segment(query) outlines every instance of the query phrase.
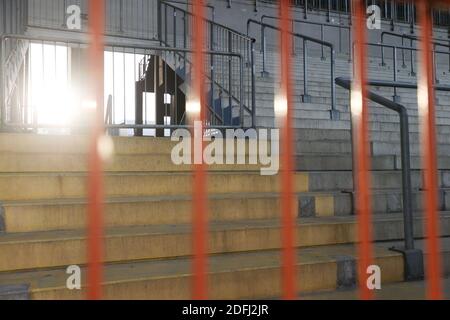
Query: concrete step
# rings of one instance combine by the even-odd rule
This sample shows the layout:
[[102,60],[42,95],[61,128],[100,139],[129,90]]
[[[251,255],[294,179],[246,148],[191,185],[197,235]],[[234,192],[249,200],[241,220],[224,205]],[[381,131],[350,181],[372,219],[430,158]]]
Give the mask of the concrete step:
[[[333,193],[329,193],[319,194],[311,193],[299,195],[299,214],[301,217],[342,216],[355,214],[355,206],[354,201],[355,197],[353,192],[337,192]],[[378,214],[390,214],[403,212],[403,201],[401,189],[383,189],[379,190],[372,190],[371,196],[372,208],[372,212]],[[423,204],[423,200],[424,194],[422,190],[414,189],[412,192],[412,208],[416,216],[421,216],[424,209]],[[438,194],[438,201],[436,210],[442,211],[446,211],[450,210],[450,189],[439,189]]]
[[[5,173],[0,175],[0,192],[3,201],[14,200],[40,200],[60,198],[78,198],[86,196],[87,175],[83,173]],[[106,197],[153,196],[187,195],[192,193],[192,173],[107,173],[104,179]],[[259,172],[221,173],[217,172],[208,175],[207,192],[216,194],[237,193],[279,192],[279,176],[262,176]],[[308,192],[308,173],[295,173],[295,192]]]
[[[74,264],[85,264],[87,258],[86,251],[87,241],[84,230],[69,230],[65,231],[56,231],[0,234],[0,271],[28,270],[41,268],[62,267]],[[160,259],[190,256],[192,252],[191,225],[169,225],[139,226],[107,229],[104,238],[105,254],[104,259],[105,263],[130,261],[146,259]],[[209,227],[208,253],[213,254],[278,249],[281,249],[280,228],[280,220],[242,221],[211,223]],[[339,217],[302,218],[297,225],[295,247],[301,247],[355,243],[357,231],[354,217]],[[401,215],[376,215],[373,222],[373,235],[375,241],[403,239],[403,219]],[[443,235],[450,235],[450,213],[441,213],[441,228]],[[420,218],[416,218],[415,229],[415,236],[423,236],[423,224]]]
[[[88,169],[88,158],[86,154],[78,154],[58,153],[54,154],[48,153],[6,153],[1,155],[0,164],[0,172],[86,172]],[[139,154],[131,155],[115,154],[104,164],[104,171],[109,172],[187,172],[192,171],[193,167],[189,164],[175,164],[171,158],[171,154]],[[220,156],[218,155],[214,158],[223,164],[218,164],[206,165],[206,169],[210,171],[259,171],[262,166],[261,164],[249,164],[249,156],[244,157],[247,164],[227,164],[225,155]],[[191,163],[194,163],[194,158],[190,155]]]
[[[339,153],[326,153],[318,154],[312,153],[306,154],[299,153],[296,157],[296,168],[300,171],[347,171],[352,170],[352,166],[353,158],[351,154]],[[395,155],[372,155],[371,160],[371,170],[377,171],[384,170],[401,170],[402,167],[401,162],[401,157],[399,154]],[[450,170],[450,157],[440,155],[438,158],[438,169],[443,170]],[[422,169],[422,160],[420,156],[411,156],[410,159],[411,169],[416,170]]]
[[[192,263],[190,258],[176,258],[168,260],[150,260],[106,265],[104,270],[103,299],[191,299]],[[208,297],[212,299],[254,299],[281,296],[281,275],[280,252],[276,250],[271,251],[234,253],[209,256],[208,261]],[[344,283],[351,285],[355,280],[354,274],[343,272],[345,266],[353,264],[357,260],[356,249],[353,245],[335,245],[312,248],[303,248],[297,252],[297,286],[304,292],[338,288]],[[33,300],[48,299],[82,299],[86,297],[85,276],[82,276],[83,286],[82,290],[68,290],[66,286],[67,275],[64,268],[49,270],[9,273],[0,273],[0,286],[6,287],[14,285],[25,284],[28,289],[23,293]],[[403,281],[403,259],[400,253],[393,252],[382,247],[375,246],[374,254],[376,264],[383,269],[382,284]],[[82,267],[82,275],[86,274],[86,269]]]
[[[82,229],[86,227],[86,199],[51,199],[43,201],[11,201],[2,203],[2,221],[3,231],[7,233],[44,231],[57,230]],[[166,224],[187,224],[192,222],[192,205],[191,196],[183,196],[131,197],[122,198],[106,199],[104,206],[104,224],[106,228]],[[209,220],[218,222],[223,221],[274,219],[279,218],[280,202],[278,193],[241,193],[237,194],[209,194],[208,199]],[[297,197],[308,197],[308,199],[317,199],[317,208],[326,207],[322,202],[323,194],[317,194],[301,193]],[[313,210],[313,215],[320,215],[321,210]]]
[[[310,192],[318,192],[339,191],[352,190],[353,181],[352,172],[350,171],[308,171],[309,189]],[[372,189],[401,189],[401,170],[396,170],[394,171],[372,171],[371,177]],[[439,187],[444,188],[450,188],[450,171],[444,170],[440,170],[438,173],[438,179]],[[422,172],[418,170],[411,170],[411,176],[412,188],[419,189],[423,187],[422,176]]]
[[[425,280],[418,281],[394,283],[383,285],[380,290],[375,290],[375,298],[382,300],[423,300],[427,298],[426,289],[427,285]],[[302,294],[300,295],[302,299],[313,300],[345,300],[358,299],[358,292],[356,286],[352,288],[343,288],[336,290],[327,290],[311,293]],[[446,237],[440,239],[441,245],[441,255],[443,263],[443,278],[440,280],[442,284],[444,296],[446,299],[450,299],[450,278],[447,277],[450,275],[450,238]],[[424,254],[424,260],[426,261],[428,253],[427,247],[424,240],[415,240],[415,247],[422,250]],[[394,241],[395,242],[389,242],[377,244],[377,246],[388,248],[394,246],[401,246],[403,243]]]

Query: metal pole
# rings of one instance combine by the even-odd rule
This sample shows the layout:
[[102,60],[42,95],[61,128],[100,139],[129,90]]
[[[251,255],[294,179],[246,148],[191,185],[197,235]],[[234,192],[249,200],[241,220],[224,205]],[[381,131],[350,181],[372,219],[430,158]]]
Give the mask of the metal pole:
[[295,41],[296,43],[295,34],[294,36],[295,32],[295,22],[296,21],[292,20],[292,35],[293,33],[292,38],[292,54],[295,55]]
[[239,58],[240,64],[240,83],[239,88],[240,92],[239,97],[240,119],[240,123],[242,128],[244,127],[244,115],[243,110],[244,112],[243,105],[243,90],[244,92],[243,85],[244,79],[243,74],[243,70],[244,64],[243,57],[241,57]]
[[0,45],[0,97],[1,101],[0,102],[0,126],[3,126],[6,122],[6,117],[5,119],[6,111],[5,90],[5,69],[4,71],[5,65],[5,44],[6,38],[1,38]]
[[[397,47],[394,46],[393,49],[393,65],[394,81],[396,84],[397,80]],[[394,87],[394,95],[393,97],[394,101],[397,101],[398,97],[397,96],[397,87]]]
[[308,19],[307,12],[308,4],[308,0],[305,0],[304,7],[304,19],[306,20]]
[[303,85],[304,89],[303,102],[305,103],[310,101],[308,93],[308,74],[307,69],[308,71],[307,62],[308,64],[307,57],[307,42],[304,38],[303,41],[303,65],[304,81]]
[[[385,54],[384,47],[385,46],[381,46],[381,65],[384,66],[386,65],[385,60]],[[384,43],[384,33],[382,33],[381,36],[381,44],[383,45]]]
[[266,40],[265,33],[263,34],[262,49],[262,60],[263,68],[261,76],[262,74],[262,78],[263,77],[267,75],[268,75],[268,73],[266,69]]
[[411,63],[410,61],[411,65],[411,76],[415,76],[414,59],[414,50],[412,49],[413,45],[413,41],[414,40],[410,39],[410,44],[411,48],[410,53]]
[[[321,60],[323,61],[325,60],[324,51],[324,47],[322,43],[321,46]],[[324,41],[324,28],[322,24],[321,25],[321,41]]]
[[331,68],[330,72],[331,76],[331,96],[332,100],[331,109],[331,118],[333,119],[337,118],[336,101],[336,94],[335,75],[335,52],[333,48],[331,48],[331,56],[330,60]]
[[[216,114],[216,110],[214,104],[214,75],[215,77],[214,63],[215,61],[214,54],[210,54],[212,55],[209,55],[210,59],[210,74],[211,78],[210,91],[210,105],[214,113],[214,115]],[[210,23],[210,50],[214,52],[214,24]],[[223,123],[223,119],[222,117],[222,121]]]
[[404,225],[405,247],[406,250],[414,249],[414,242],[412,206],[411,178],[410,165],[410,155],[409,132],[409,122],[406,108],[402,108],[399,113],[400,119],[401,148],[402,177],[403,212],[404,216]]
[[404,38],[402,35],[402,68],[406,68],[405,59],[404,44]]
[[176,36],[176,27],[177,13],[175,7],[173,10],[173,21],[174,19],[173,24],[173,47],[177,47]]
[[[120,4],[119,13],[120,17],[119,18],[119,31],[122,32],[123,32],[123,0],[120,0]],[[158,1],[158,15],[159,21],[161,16],[160,14],[161,6],[161,1]],[[160,30],[158,29],[158,34],[160,34],[159,32]],[[160,27],[159,23],[158,25],[158,28]]]
[[394,0],[392,1],[391,2],[391,31],[394,31],[395,29],[394,21],[395,17],[396,7],[395,0]]
[[162,35],[162,10],[161,5],[162,7],[162,1],[160,0],[158,0],[157,5],[158,24],[157,31],[158,35],[158,39],[161,45]]
[[252,106],[252,127],[255,128],[256,126],[256,106],[255,87],[255,68],[254,49],[254,39],[252,39],[251,44],[251,86],[252,94],[251,92]]
[[326,21],[329,22],[330,22],[330,16],[331,4],[330,0],[328,0],[327,3],[327,17]]
[[[229,59],[228,64],[228,82],[229,98],[230,118],[230,126],[232,123],[233,118],[232,111],[232,79],[232,60],[231,56],[227,59]],[[232,52],[232,35],[231,31],[228,31],[228,50],[231,54]]]

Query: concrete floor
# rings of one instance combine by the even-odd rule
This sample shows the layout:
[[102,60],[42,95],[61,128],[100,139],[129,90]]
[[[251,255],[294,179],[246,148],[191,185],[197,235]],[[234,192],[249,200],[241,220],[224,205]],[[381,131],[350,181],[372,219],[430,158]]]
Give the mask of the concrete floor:
[[[383,300],[422,300],[426,298],[425,289],[426,281],[416,281],[414,282],[404,282],[400,283],[383,285],[380,290],[376,290],[375,295],[376,299]],[[352,300],[358,298],[358,292],[355,288],[350,290],[347,290],[327,292],[325,291],[307,295],[302,295],[300,299],[315,300]],[[444,295],[444,299],[450,299],[450,278],[443,278]]]

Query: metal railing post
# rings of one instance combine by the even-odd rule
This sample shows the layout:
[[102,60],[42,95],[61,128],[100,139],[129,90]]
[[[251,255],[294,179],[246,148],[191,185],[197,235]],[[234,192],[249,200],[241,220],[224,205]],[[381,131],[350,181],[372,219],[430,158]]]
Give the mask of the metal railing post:
[[401,40],[402,38],[402,68],[406,68],[405,59],[404,44],[404,39],[406,38],[402,37]]
[[[266,41],[265,32],[263,31],[262,51],[262,63],[263,69],[261,75],[263,77],[267,76],[269,73],[266,69]],[[266,28],[263,25],[264,29],[263,30]]]
[[162,0],[158,0],[157,4],[157,8],[158,24],[157,29],[158,39],[161,44],[162,38],[162,4]]
[[296,45],[295,32],[295,21],[293,20],[291,21],[292,25],[292,35],[293,33],[292,38],[292,54],[295,55],[296,53],[295,47]]
[[302,101],[305,103],[309,103],[311,100],[309,95],[308,94],[308,68],[307,49],[307,40],[303,38],[303,78],[304,82],[303,85],[304,93],[302,97]]
[[[324,47],[322,43],[321,45],[321,59],[322,61],[326,60],[325,56],[324,55]],[[321,27],[321,41],[324,41],[324,29],[322,24]]]
[[[214,104],[214,86],[215,68],[214,64],[215,60],[214,55],[209,55],[210,59],[210,75],[211,79],[210,92],[210,105],[213,110],[214,110],[214,114],[216,114],[216,110]],[[214,35],[214,26],[211,22],[210,27],[210,50],[214,52],[214,40],[215,42]],[[222,125],[223,123],[223,117],[222,119]]]
[[240,64],[239,69],[240,67],[240,76],[239,83],[240,81],[239,88],[240,92],[239,97],[239,106],[240,124],[243,129],[244,125],[244,118],[243,99],[243,93],[244,89],[243,85],[244,79],[243,75],[244,65],[243,57],[242,56],[239,58]]
[[[230,118],[230,124],[232,124],[233,119],[232,94],[232,80],[233,82],[232,75],[232,60],[231,55],[228,59],[228,84],[229,98]],[[232,35],[231,31],[228,31],[228,50],[231,54],[232,52]]]
[[304,0],[304,19],[307,20],[308,18],[307,12],[308,6],[308,0]]
[[326,21],[329,22],[330,22],[330,18],[331,4],[331,0],[328,0],[327,3],[327,11],[326,18],[327,16]]
[[0,89],[0,130],[6,122],[6,117],[5,119],[6,111],[5,90],[5,72],[6,74],[5,65],[5,44],[6,38],[2,37],[0,37]]
[[[411,62],[410,68],[411,66],[411,71],[410,75],[413,76],[415,76],[416,75],[414,65],[414,56],[413,49],[410,50],[410,56],[411,60],[410,64]],[[410,46],[412,49],[413,45],[413,41],[414,40],[410,39]],[[450,54],[449,57],[450,59]]]
[[338,110],[336,108],[336,85],[334,80],[335,78],[335,53],[334,49],[331,49],[331,55],[330,62],[331,68],[330,72],[331,76],[331,97],[332,101],[331,106],[331,118],[336,120],[340,119]]
[[[120,0],[120,4],[119,13],[120,17],[119,18],[119,31],[121,32],[125,31],[123,29],[123,0]],[[158,1],[158,19],[161,19],[160,11],[161,9],[161,1]],[[158,35],[160,35],[160,31],[158,28]],[[159,29],[160,25],[158,22],[158,27]]]
[[173,46],[176,47],[177,47],[177,41],[176,43],[177,38],[176,33],[176,27],[177,13],[176,9],[174,9],[173,16]]
[[439,83],[439,81],[437,73],[437,62],[436,49],[436,45],[433,45],[432,50],[433,50],[432,54],[433,66],[433,72],[434,84],[435,84]]
[[255,128],[256,126],[256,103],[255,88],[256,90],[255,83],[255,61],[254,54],[255,56],[254,49],[254,38],[251,44],[251,91],[252,114],[251,112],[252,120],[252,127]]
[[403,207],[404,221],[405,248],[406,250],[410,250],[414,249],[413,217],[412,206],[412,194],[410,162],[409,126],[409,121],[407,111],[405,107],[404,107],[399,110],[400,123],[401,145],[402,182]]
[[[392,49],[393,49],[393,74],[394,82],[397,82],[397,47],[394,46]],[[397,95],[397,87],[394,87],[394,94],[393,99],[396,103],[397,102],[399,98]]]

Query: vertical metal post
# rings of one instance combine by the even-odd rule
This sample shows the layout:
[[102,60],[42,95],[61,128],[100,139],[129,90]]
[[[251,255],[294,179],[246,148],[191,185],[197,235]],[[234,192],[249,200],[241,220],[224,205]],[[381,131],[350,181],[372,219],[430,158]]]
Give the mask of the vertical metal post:
[[433,54],[432,52],[433,67],[434,83],[439,83],[439,81],[437,71],[437,64],[436,47],[438,46],[434,45],[433,46]]
[[335,52],[333,48],[331,48],[331,55],[330,60],[331,68],[330,72],[331,76],[331,96],[332,100],[331,111],[331,118],[333,119],[337,119],[338,117],[336,107],[336,94],[335,75]]
[[399,113],[400,119],[401,148],[402,179],[403,210],[404,218],[404,226],[405,248],[406,250],[410,250],[414,249],[414,236],[413,219],[412,204],[411,181],[410,159],[409,128],[409,120],[406,108],[402,108]]
[[330,22],[330,18],[331,4],[331,0],[328,0],[327,3],[327,8],[326,21],[329,22]]
[[296,47],[295,41],[296,43],[295,34],[294,36],[295,32],[295,21],[293,20],[291,21],[292,25],[292,54],[294,55],[296,54],[296,50],[295,45]]
[[413,34],[414,34],[415,20],[415,10],[414,3],[412,2],[410,2],[410,20],[410,33]]
[[254,39],[252,39],[251,42],[251,87],[252,113],[252,127],[255,128],[256,126],[256,104],[255,89],[256,91],[255,82],[255,60],[254,55],[255,57],[254,46]]
[[6,120],[5,116],[6,114],[5,88],[5,55],[5,44],[6,38],[0,37],[1,41],[0,42],[0,129],[5,124]]
[[[321,46],[321,60],[324,61],[326,59],[324,53],[324,47],[322,43]],[[324,27],[321,23],[320,27],[321,33],[321,41],[324,41]]]
[[[392,49],[393,49],[393,79],[396,84],[397,80],[397,47],[394,46]],[[396,103],[398,99],[397,92],[397,87],[394,86],[394,94],[393,98]]]
[[158,24],[157,29],[158,39],[161,45],[162,37],[162,0],[158,0],[157,3],[157,14]]
[[308,11],[308,0],[304,0],[304,19],[307,20],[308,18],[307,9]]
[[[233,116],[232,112],[233,108],[232,103],[233,102],[232,95],[232,80],[233,82],[232,73],[232,58],[230,55],[228,58],[228,84],[229,98],[230,118],[230,124],[232,124]],[[232,52],[232,35],[231,31],[228,31],[228,50],[231,54]]]
[[[214,104],[214,84],[215,68],[214,61],[215,63],[215,58],[214,54],[209,54],[210,60],[210,75],[211,79],[210,90],[210,106],[212,109],[214,113],[215,116],[216,114],[216,110]],[[214,35],[214,24],[210,23],[210,51],[214,51],[214,40],[215,42]],[[223,118],[222,121],[223,123]]]
[[304,91],[303,98],[303,102],[306,103],[310,102],[310,97],[308,93],[308,68],[307,49],[307,40],[303,38],[303,81],[304,79],[303,86]]
[[[177,42],[176,27],[177,14],[176,9],[173,9],[173,45],[176,49],[177,46]],[[174,54],[175,56],[175,53]]]
[[411,46],[410,55],[410,62],[411,72],[411,76],[415,76],[416,75],[415,71],[414,62],[414,54],[413,45],[413,41],[414,40],[410,39],[410,48]]
[[443,299],[441,278],[442,276],[442,263],[440,254],[439,229],[439,215],[437,211],[438,197],[437,190],[438,186],[437,169],[436,124],[435,123],[435,107],[433,79],[432,34],[432,24],[430,20],[431,8],[429,2],[425,0],[421,0],[417,2],[421,30],[421,59],[418,86],[418,104],[421,127],[420,131],[422,144],[422,161],[424,172],[424,202],[426,222],[425,221],[426,247],[428,252],[427,256],[427,265],[425,269],[427,278],[427,297],[431,299]]
[[406,39],[402,36],[401,40],[402,38],[402,68],[406,68],[405,59],[404,44],[404,39]]
[[[120,0],[119,6],[120,4],[119,11],[119,31],[122,32],[124,31],[123,26],[123,0]],[[160,10],[160,8],[161,4],[159,0],[158,3],[158,10]],[[160,19],[160,17],[162,16],[158,15],[158,19]],[[161,12],[159,11],[158,11],[159,13]],[[158,34],[160,34],[159,32]]]
[[266,69],[266,39],[264,29],[265,31],[265,27],[263,25],[263,29],[264,28],[262,33],[263,37],[262,46],[262,61],[263,69],[261,75],[263,77],[264,77],[269,74],[267,70]]
[[245,59],[245,57],[241,56],[239,58],[239,92],[240,90],[239,97],[239,107],[240,125],[242,129],[244,126],[244,113],[243,104],[244,96],[243,98],[244,88],[244,77],[243,73],[244,67],[244,63],[243,59]]
[[396,2],[397,1],[393,0],[391,2],[391,31],[394,31],[395,29],[395,24],[394,20],[395,22],[396,10]]

